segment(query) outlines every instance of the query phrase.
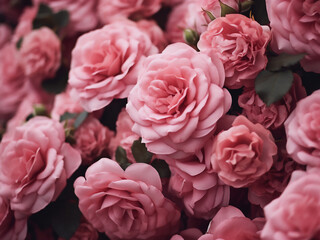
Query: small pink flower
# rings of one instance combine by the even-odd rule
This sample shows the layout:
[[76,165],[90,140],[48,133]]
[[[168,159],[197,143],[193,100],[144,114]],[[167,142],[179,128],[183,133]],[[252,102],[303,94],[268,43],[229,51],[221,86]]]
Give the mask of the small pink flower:
[[296,106],[297,101],[305,97],[306,93],[305,89],[302,84],[301,79],[298,74],[294,74],[294,82],[291,88],[288,93],[284,95],[282,99],[268,106],[264,103],[254,89],[252,88],[245,89],[243,93],[239,96],[238,100],[239,106],[243,108],[243,113],[248,119],[254,123],[259,123],[265,127],[265,128],[276,129],[282,126],[285,121]]
[[184,230],[180,232],[181,233],[175,235],[170,238],[170,240],[198,240],[199,237],[202,236],[202,232],[199,229],[195,228],[190,228],[185,230]]
[[224,17],[220,17],[210,23],[206,31],[201,35],[198,43],[198,47],[202,53],[213,50],[223,62],[226,74],[226,80],[225,84],[228,88],[235,89],[243,87],[254,87],[254,80],[258,73],[266,67],[267,62],[267,58],[265,55],[266,48],[270,38],[270,29],[266,26],[262,26],[257,22],[240,14],[229,14]]
[[180,217],[180,213],[172,202],[164,197],[162,193],[162,187],[160,178],[156,170],[148,164],[140,163],[135,163],[129,166],[125,171],[113,160],[103,158],[89,167],[86,173],[86,178],[80,177],[74,182],[75,192],[79,199],[79,207],[81,211],[86,218],[98,231],[103,232],[111,239],[166,239],[178,230]]
[[41,28],[33,31],[26,35],[23,39],[20,51],[22,63],[23,68],[25,73],[31,80],[36,86],[40,85],[39,80],[40,82],[44,79],[53,77],[60,65],[61,55],[61,44],[59,39],[54,32],[50,29],[46,27]]
[[212,145],[208,145],[206,151],[206,160],[212,167],[213,171],[217,172],[219,177],[225,184],[238,188],[244,187],[249,185],[255,181],[266,172],[269,171],[273,163],[273,158],[277,153],[277,147],[270,132],[261,125],[259,124],[254,124],[240,114],[234,121],[231,128],[225,131],[220,132],[215,138]]
[[204,145],[216,128],[216,122],[229,110],[231,103],[231,97],[227,90],[222,88],[224,81],[224,75],[222,63],[216,58],[211,58],[204,54],[197,52],[188,45],[181,43],[176,43],[168,46],[162,53],[148,57],[145,61],[139,76],[137,84],[132,90],[128,98],[127,111],[134,122],[133,131],[143,138],[142,139],[149,151],[163,157],[170,157],[180,159],[196,154]]
[[34,117],[25,124],[16,128],[12,134],[5,136],[0,144],[0,195],[6,196],[10,201],[10,206],[12,210],[21,212],[27,215],[32,214],[41,210],[57,198],[65,186],[67,180],[78,167],[81,162],[80,154],[67,143],[65,143],[65,136],[63,126],[58,122],[45,117]]
[[144,17],[148,17],[152,15],[158,11],[161,7],[161,0],[121,0],[117,1],[109,0],[98,0],[98,13],[101,23],[107,24],[114,21],[118,19],[128,19],[126,18],[134,19],[138,19]]
[[158,50],[152,43],[149,36],[138,28],[135,24],[128,24],[128,20],[111,23],[100,29],[86,33],[79,38],[72,53],[71,69],[69,75],[69,83],[71,87],[71,95],[75,100],[79,100],[82,107],[86,110],[90,112],[101,109],[106,106],[115,98],[126,98],[133,87],[136,84],[138,72],[140,69],[142,60],[147,56],[158,52]]
[[320,2],[316,0],[266,0],[266,6],[272,32],[272,38],[271,45],[272,49],[278,53],[298,54],[302,53],[307,55],[301,60],[301,64],[305,71],[312,71],[320,74]]
[[88,117],[80,126],[76,131],[74,135],[76,142],[74,146],[80,152],[82,160],[82,164],[89,165],[99,158],[103,157],[108,155],[108,147],[110,140],[113,136],[113,132],[106,127],[101,124],[99,120],[93,117]]
[[287,138],[287,151],[290,156],[296,161],[301,164],[307,165],[311,167],[320,167],[320,126],[320,90],[317,90],[311,95],[299,101],[296,108],[290,115],[285,123],[285,126]]
[[282,239],[291,240],[300,239],[298,240],[320,239],[320,183],[319,168],[315,171],[306,172],[302,171],[295,171],[292,175],[291,181],[280,197],[274,200],[264,208],[266,219],[266,223],[261,233],[261,239],[266,240]]

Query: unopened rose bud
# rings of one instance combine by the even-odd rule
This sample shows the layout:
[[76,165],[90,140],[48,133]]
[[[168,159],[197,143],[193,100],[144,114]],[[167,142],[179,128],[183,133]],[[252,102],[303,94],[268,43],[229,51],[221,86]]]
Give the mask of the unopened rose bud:
[[191,29],[185,29],[183,33],[184,39],[186,42],[188,44],[192,46],[196,46],[198,41],[199,41],[199,34],[195,31]]

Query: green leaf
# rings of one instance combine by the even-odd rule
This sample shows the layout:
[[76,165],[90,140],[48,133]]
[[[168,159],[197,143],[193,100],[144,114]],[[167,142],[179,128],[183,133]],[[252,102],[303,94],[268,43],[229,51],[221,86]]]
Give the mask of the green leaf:
[[77,128],[84,122],[88,115],[88,112],[84,111],[83,112],[79,114],[76,118],[74,123],[74,127]]
[[223,3],[219,0],[219,1],[221,8],[221,17],[223,17],[227,15],[228,14],[237,13],[237,11],[231,7]]
[[171,174],[171,172],[168,165],[164,160],[160,159],[155,159],[151,164],[158,172],[160,176],[160,178],[170,178]]
[[150,163],[151,160],[153,155],[152,153],[148,152],[146,147],[144,143],[141,142],[141,138],[138,139],[140,140],[135,140],[132,145],[131,147],[132,153],[136,161],[137,162],[146,163]]
[[199,34],[195,31],[191,29],[185,29],[183,32],[183,36],[186,43],[192,46],[196,46],[199,40]]
[[16,44],[16,48],[19,50],[20,50],[23,40],[22,36],[17,42]]
[[274,57],[271,57],[268,59],[267,70],[272,71],[277,71],[283,68],[294,66],[296,64],[306,55],[304,54],[293,55],[284,53],[278,56]]
[[33,107],[34,115],[37,116],[45,116],[49,117],[49,115],[46,108],[43,104],[35,104]]
[[255,2],[251,0],[247,0],[247,1],[242,2],[239,4],[240,8],[240,12],[245,12],[249,11],[254,3]]
[[252,7],[252,12],[256,21],[262,25],[266,25],[269,24],[269,21],[267,13],[265,0],[254,0],[254,5]]
[[211,21],[212,21],[216,19],[211,12],[202,8],[202,9],[207,15]]
[[69,12],[65,10],[62,10],[53,15],[56,24],[59,28],[60,29],[68,25],[69,21]]
[[268,106],[277,101],[281,99],[289,90],[290,89],[293,82],[293,73],[289,70],[282,71],[278,72],[272,72],[265,70],[261,72],[260,72],[255,81],[255,90],[256,92],[259,96],[266,104]]
[[124,149],[120,146],[118,146],[116,150],[115,156],[116,160],[121,167],[125,170],[130,164],[128,161],[127,156],[125,149]]
[[42,17],[46,16],[51,15],[53,14],[53,10],[47,5],[43,3],[40,3],[36,17]]
[[73,113],[65,112],[64,114],[60,116],[60,120],[58,121],[62,122],[66,120],[72,119],[76,117],[78,115],[77,113]]
[[53,78],[49,79],[46,79],[46,80],[42,82],[42,88],[47,92],[53,94],[58,94],[64,91],[67,85],[68,81],[68,70],[65,66],[61,65],[60,67]]
[[52,214],[52,225],[53,229],[59,236],[64,238],[66,239],[70,239],[73,235],[74,233],[77,229],[80,223],[81,213],[78,207],[77,203],[72,202],[68,201],[61,201],[54,205],[54,214]]

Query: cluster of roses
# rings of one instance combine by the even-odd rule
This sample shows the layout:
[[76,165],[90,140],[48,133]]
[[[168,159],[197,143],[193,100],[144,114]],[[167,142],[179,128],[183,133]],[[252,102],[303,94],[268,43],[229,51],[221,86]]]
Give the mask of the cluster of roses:
[[[246,0],[117,0],[33,0],[31,6],[24,6],[20,12],[13,8],[12,1],[6,0],[0,5],[0,13],[5,16],[7,24],[0,24],[0,131],[3,136],[0,143],[0,239],[29,239],[33,237],[54,239],[59,234],[51,229],[41,229],[31,217],[58,199],[73,174],[78,177],[72,184],[82,216],[81,220],[72,233],[72,239],[99,239],[98,231],[110,239],[169,239],[173,240],[260,239],[319,239],[320,233],[320,90],[313,89],[308,96],[299,73],[304,72],[320,73],[320,2],[312,0],[265,0],[270,24],[261,26],[252,16],[252,7],[258,1]],[[274,54],[302,54],[288,90],[280,99],[270,104],[265,103],[255,88],[255,79],[267,67],[270,50]],[[44,86],[48,83],[60,84],[64,70],[68,75],[67,83],[58,94],[49,93]],[[113,124],[117,131],[109,130],[105,121],[115,111],[119,114]],[[126,108],[108,108],[118,99],[127,99]],[[284,63],[286,71],[294,65]],[[85,177],[78,173],[79,168],[85,171]],[[140,144],[140,149],[135,149],[134,144]],[[163,175],[162,170],[171,173]]]

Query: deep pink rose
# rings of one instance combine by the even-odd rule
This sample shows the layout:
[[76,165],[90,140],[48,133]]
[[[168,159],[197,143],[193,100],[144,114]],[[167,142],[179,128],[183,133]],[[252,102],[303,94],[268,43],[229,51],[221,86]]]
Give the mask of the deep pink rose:
[[320,167],[320,90],[317,90],[311,95],[299,101],[296,108],[290,115],[285,123],[285,126],[287,138],[287,151],[290,156],[296,161],[301,164],[307,165],[313,167]]
[[6,196],[10,201],[10,205],[12,210],[21,212],[28,215],[39,211],[45,207],[52,201],[56,199],[66,185],[66,181],[78,167],[81,162],[80,154],[67,143],[65,143],[65,136],[63,126],[58,122],[45,117],[34,117],[25,124],[16,128],[12,134],[5,136],[0,144],[0,195]]
[[227,90],[222,88],[224,81],[224,73],[222,63],[216,58],[211,58],[203,54],[196,51],[188,45],[181,43],[177,43],[168,46],[162,53],[148,57],[145,61],[136,86],[132,90],[128,98],[127,111],[134,122],[133,131],[142,137],[142,141],[145,143],[148,150],[158,155],[181,159],[193,155],[203,147],[206,141],[215,130],[217,121],[227,112],[231,104],[231,97]]
[[241,240],[259,240],[260,238],[257,232],[259,230],[253,221],[248,218],[246,218],[240,210],[232,206],[222,207],[212,220],[209,226],[208,233],[199,238],[199,240],[236,240],[234,239]]
[[68,10],[70,18],[69,23],[66,28],[65,33],[68,35],[73,35],[78,32],[85,32],[94,29],[98,24],[97,9],[97,0],[89,0],[91,1],[83,0],[33,0],[33,3],[36,5],[40,3],[45,3],[56,12],[63,10]]
[[27,232],[27,216],[16,213],[11,210],[9,201],[0,195],[0,238],[3,240],[14,240],[25,239]]
[[303,53],[307,55],[301,60],[301,64],[305,71],[312,71],[320,74],[320,1],[314,0],[266,0],[266,6],[272,32],[272,38],[271,45],[272,49],[278,53],[298,54]]
[[204,163],[200,163],[196,161],[183,162],[177,161],[175,166],[170,165],[171,175],[169,185],[169,191],[178,197],[182,199],[186,212],[193,217],[210,220],[222,206],[228,206],[230,194],[229,186],[226,186],[218,177],[216,173],[208,171]]
[[46,78],[50,78],[54,76],[56,72],[60,65],[61,55],[61,44],[59,39],[54,32],[50,29],[46,27],[39,28],[41,29],[34,30],[27,34],[23,39],[20,51],[22,63],[24,70],[25,74],[31,78],[31,82],[38,86],[42,80]]
[[248,119],[254,123],[259,123],[266,128],[271,129],[276,129],[282,126],[285,121],[289,115],[296,106],[297,101],[305,97],[306,93],[305,89],[302,84],[301,79],[298,74],[294,74],[294,82],[291,88],[288,93],[284,95],[282,99],[268,106],[263,102],[259,96],[255,91],[254,88],[245,89],[243,93],[239,96],[238,100],[239,106],[243,108],[242,114],[246,116]]
[[177,231],[180,218],[180,213],[172,202],[164,197],[162,193],[162,187],[160,178],[156,170],[148,164],[140,163],[135,163],[129,166],[125,171],[114,161],[106,158],[103,158],[89,167],[86,173],[86,178],[80,177],[74,182],[75,192],[79,199],[79,207],[82,213],[87,219],[98,231],[103,232],[111,239],[166,239]]
[[157,48],[153,45],[148,35],[142,31],[134,24],[128,24],[128,21],[120,21],[107,25],[100,29],[82,35],[78,40],[72,54],[71,69],[69,75],[69,83],[71,87],[71,95],[75,100],[79,100],[84,109],[90,112],[100,109],[106,106],[115,98],[126,98],[134,85],[136,84],[138,71],[140,70],[142,60],[147,56],[158,52]]
[[133,19],[137,19],[150,16],[157,12],[161,7],[161,0],[120,0],[116,1],[112,0],[98,0],[98,15],[102,23],[107,24],[118,19],[124,19],[128,18]]
[[8,25],[4,24],[0,24],[0,49],[7,43],[10,41],[12,34],[12,32]]
[[267,58],[265,55],[266,48],[270,38],[270,31],[268,26],[262,26],[257,22],[247,17],[240,14],[229,14],[224,17],[220,17],[210,23],[206,31],[201,35],[198,43],[198,47],[202,53],[213,50],[223,62],[226,74],[226,80],[225,84],[228,88],[235,89],[243,87],[254,87],[254,80],[260,71],[266,67],[267,62]]
[[27,89],[26,87],[26,83],[28,80],[23,73],[23,70],[20,62],[19,53],[18,53],[15,45],[9,43],[4,46],[0,51],[0,87],[0,122],[7,120],[12,117],[26,94]]
[[88,117],[80,126],[80,127],[76,129],[74,136],[76,143],[74,146],[80,152],[82,160],[82,164],[89,165],[96,160],[104,156],[108,156],[108,147],[110,140],[113,136],[113,132],[106,127],[101,124],[99,120],[93,117]]
[[292,175],[291,181],[280,197],[274,200],[264,208],[266,223],[261,233],[261,239],[266,240],[282,239],[289,240],[301,240],[320,239],[320,181],[319,168],[314,172],[295,171]]
[[133,132],[132,129],[134,123],[131,119],[128,114],[125,109],[123,109],[122,109],[118,116],[118,118],[116,124],[116,134],[110,141],[109,148],[111,153],[112,159],[115,159],[115,153],[118,146],[121,146],[126,152],[128,160],[132,163],[135,162],[131,149],[131,147],[134,141],[139,139],[140,136]]
[[184,230],[180,232],[181,233],[175,235],[170,238],[170,240],[198,240],[198,239],[202,234],[202,233],[199,229],[195,228],[190,228],[185,230]]
[[205,160],[210,162],[212,169],[219,174],[218,175],[223,182],[233,187],[238,188],[244,187],[249,185],[255,181],[266,172],[269,171],[273,163],[273,159],[277,152],[277,147],[275,144],[271,133],[260,124],[254,124],[240,114],[234,121],[231,128],[225,131],[220,132],[215,138],[212,145],[207,145],[206,152],[206,156]]

